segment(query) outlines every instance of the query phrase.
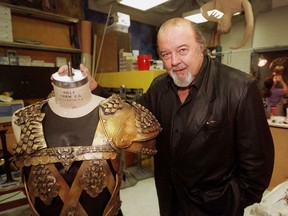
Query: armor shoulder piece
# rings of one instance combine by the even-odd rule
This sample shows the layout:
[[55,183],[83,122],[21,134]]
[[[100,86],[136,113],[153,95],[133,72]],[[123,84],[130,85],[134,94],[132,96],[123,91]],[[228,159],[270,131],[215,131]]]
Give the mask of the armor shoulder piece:
[[[159,123],[153,114],[147,109],[139,104],[134,102],[130,105],[126,103],[117,95],[113,95],[100,103],[100,115],[101,123],[107,136],[117,148],[125,148],[134,152],[139,153],[145,153],[145,146],[148,145],[152,152],[148,154],[156,153],[155,148],[155,142],[154,138],[156,138],[162,129]],[[135,147],[130,145],[134,145],[135,142]]]
[[45,115],[44,113],[41,113],[41,109],[44,104],[48,102],[45,99],[44,101],[38,102],[34,104],[30,105],[16,111],[14,114],[15,119],[13,123],[21,128],[20,140],[13,146],[13,151],[16,156],[23,154],[31,154],[36,151],[43,148],[47,147],[44,137],[42,125],[42,121]]

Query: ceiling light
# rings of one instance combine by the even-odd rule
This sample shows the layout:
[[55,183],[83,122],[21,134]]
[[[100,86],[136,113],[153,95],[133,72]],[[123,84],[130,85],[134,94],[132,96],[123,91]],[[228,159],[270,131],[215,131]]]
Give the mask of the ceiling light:
[[267,61],[266,57],[265,59],[264,56],[261,54],[258,60],[258,67],[262,67],[266,65]]
[[184,12],[182,16],[186,19],[187,19],[195,23],[202,23],[207,22],[207,19],[204,18],[200,11],[200,9],[195,9],[197,10],[190,11],[185,13]]
[[117,0],[118,3],[131,7],[144,11],[154,7],[170,0]]

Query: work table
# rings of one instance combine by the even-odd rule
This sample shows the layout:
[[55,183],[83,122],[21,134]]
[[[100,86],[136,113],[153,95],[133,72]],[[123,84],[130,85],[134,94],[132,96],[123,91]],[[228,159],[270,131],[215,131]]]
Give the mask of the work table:
[[275,154],[274,167],[271,181],[268,189],[271,190],[279,184],[287,180],[288,178],[288,142],[287,144],[288,136],[288,124],[282,122],[278,122],[270,119],[268,119],[268,122],[273,139],[275,151]]
[[288,129],[288,118],[287,118],[283,116],[274,116],[267,120],[270,127],[286,128]]

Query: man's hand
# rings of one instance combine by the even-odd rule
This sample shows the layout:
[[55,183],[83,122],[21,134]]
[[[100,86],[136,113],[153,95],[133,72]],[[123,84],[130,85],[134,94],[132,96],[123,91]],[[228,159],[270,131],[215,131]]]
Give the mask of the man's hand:
[[82,64],[80,64],[80,71],[81,71],[87,74],[88,79],[89,83],[89,87],[92,92],[94,89],[96,89],[97,85],[97,83],[95,79],[93,78],[92,77],[90,71]]
[[[96,80],[93,79],[89,70],[82,64],[80,64],[80,71],[87,74],[88,79],[89,83],[89,87],[91,91],[95,89],[96,89],[97,85],[97,84]],[[60,67],[59,67],[58,71],[57,71],[60,76],[62,75],[66,75],[68,72],[68,65],[64,65]],[[53,78],[51,75],[51,80],[53,80]]]

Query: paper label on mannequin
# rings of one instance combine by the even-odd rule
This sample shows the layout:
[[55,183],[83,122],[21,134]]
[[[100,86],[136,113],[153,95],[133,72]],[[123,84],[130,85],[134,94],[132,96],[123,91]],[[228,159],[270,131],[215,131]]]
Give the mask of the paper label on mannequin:
[[67,73],[58,74],[57,72],[53,74],[53,83],[52,83],[55,95],[55,97],[50,98],[48,103],[53,112],[62,117],[75,118],[83,116],[89,113],[98,106],[99,102],[103,100],[104,98],[99,97],[95,95],[92,95],[86,73],[83,73],[79,70],[74,69],[70,78]]
[[83,96],[80,94],[78,93],[80,92],[76,93],[75,92],[74,90],[66,90],[64,91],[63,92],[59,94],[59,99],[61,99],[67,101],[79,101],[83,100]]
[[74,106],[77,107],[84,105],[81,103],[87,103],[87,99],[88,101],[91,97],[91,95],[89,91],[87,91],[87,85],[89,85],[89,83],[88,83],[85,85],[77,88],[71,89],[65,89],[54,86],[54,90],[57,103],[61,104],[61,106],[66,106],[65,103],[70,103],[66,105],[68,106],[67,107],[71,107],[71,103],[75,102]]

